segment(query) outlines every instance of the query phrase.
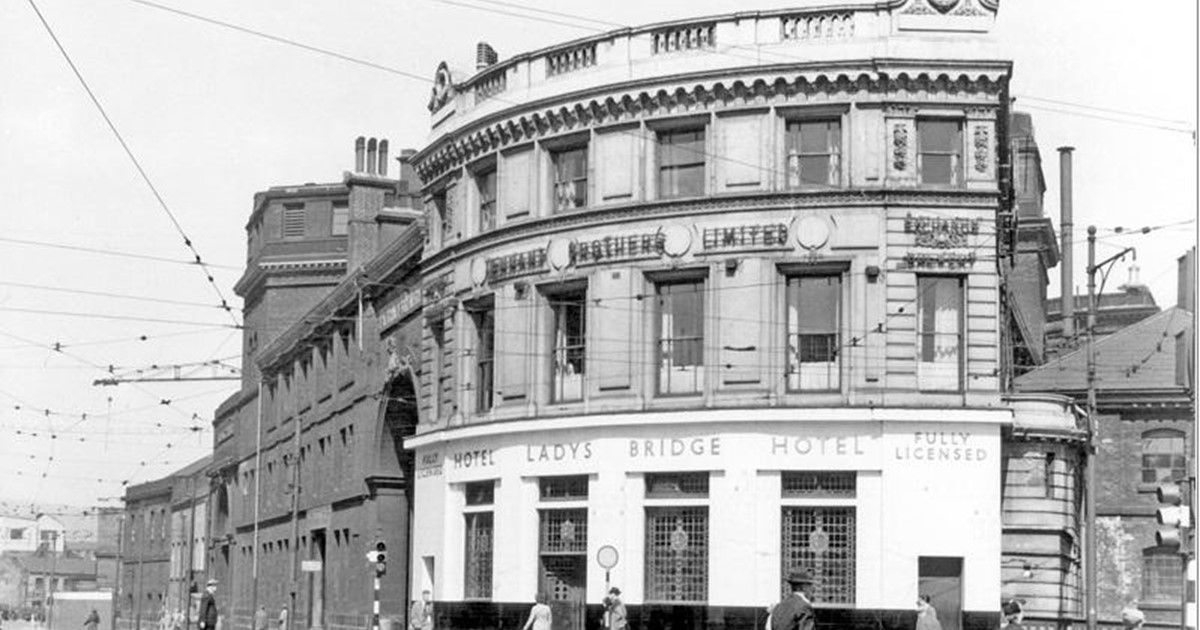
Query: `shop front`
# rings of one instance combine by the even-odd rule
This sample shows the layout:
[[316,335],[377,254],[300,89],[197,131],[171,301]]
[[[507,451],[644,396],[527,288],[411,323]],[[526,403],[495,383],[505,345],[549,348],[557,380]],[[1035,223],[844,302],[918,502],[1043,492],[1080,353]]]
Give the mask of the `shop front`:
[[918,595],[930,594],[947,630],[993,626],[1000,581],[1000,426],[1011,417],[1005,410],[944,409],[794,408],[600,415],[450,428],[409,439],[418,461],[414,542],[414,589],[430,588],[439,604],[439,628],[521,624],[538,593],[550,600],[557,629],[598,627],[604,597],[611,585],[620,588],[633,627],[762,627],[768,605],[780,599],[782,574],[799,565],[818,576],[816,598],[822,620],[847,626],[911,625]]

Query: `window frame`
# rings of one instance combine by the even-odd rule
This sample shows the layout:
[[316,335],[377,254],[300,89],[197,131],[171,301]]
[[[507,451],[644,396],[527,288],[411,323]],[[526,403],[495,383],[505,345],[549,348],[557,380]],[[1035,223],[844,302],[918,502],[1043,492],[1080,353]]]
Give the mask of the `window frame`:
[[[556,287],[552,290],[543,290],[541,294],[546,303],[549,316],[548,324],[549,340],[548,366],[549,382],[548,400],[553,404],[565,404],[581,402],[586,396],[588,349],[587,337],[588,299],[588,288],[586,283],[574,282],[562,287]],[[569,314],[565,310],[572,307],[580,309],[575,321],[579,329],[574,344],[567,334],[562,334],[562,343],[559,342],[561,326],[570,323]],[[565,393],[569,377],[578,377],[578,395],[569,397]],[[576,360],[580,368],[573,374],[568,373]]]
[[349,232],[349,226],[350,210],[348,201],[333,201],[331,204],[331,213],[330,236],[348,236]]
[[[652,333],[654,342],[651,349],[653,353],[652,362],[655,382],[654,393],[655,397],[682,397],[703,395],[706,389],[707,367],[706,344],[708,320],[706,309],[710,300],[707,295],[708,287],[707,272],[684,272],[684,273],[650,274],[649,279],[653,285],[652,289]],[[699,289],[696,293],[700,301],[698,311],[699,320],[698,335],[664,338],[663,321],[664,317],[662,293],[664,287],[698,285]],[[664,340],[673,343],[691,340],[697,344],[698,363],[680,366],[690,367],[695,371],[692,390],[676,392],[671,390],[669,377],[664,388],[664,356],[673,356],[674,350],[669,354],[663,352]],[[670,361],[670,366],[674,367],[674,361]]]
[[1142,601],[1149,602],[1179,604],[1185,586],[1184,573],[1181,571],[1179,549],[1163,546],[1149,546],[1142,549]]
[[[709,566],[711,558],[712,542],[712,514],[710,506],[712,472],[707,471],[645,473],[643,478],[645,496],[643,508],[644,520],[643,528],[645,557],[643,563],[644,601],[648,603],[687,604],[703,604],[707,602],[711,585]],[[655,524],[670,519],[676,519],[676,527],[680,526],[679,520],[687,517],[699,517],[703,532],[702,546],[697,557],[681,559],[677,558],[675,562],[687,562],[698,571],[700,578],[696,591],[701,594],[702,598],[678,599],[658,596],[662,586],[658,580],[662,574],[654,571],[661,563],[656,552],[662,548],[654,545]],[[704,477],[703,488],[694,491],[668,492],[652,492],[651,482],[654,476],[666,478],[677,476],[682,480],[698,481],[700,477]],[[675,549],[675,553],[681,557],[685,554],[686,549]],[[691,546],[697,543],[685,538]],[[675,545],[672,539],[667,546]]]
[[[1142,485],[1154,487],[1162,483],[1177,482],[1181,479],[1186,478],[1188,470],[1187,435],[1185,431],[1167,427],[1160,427],[1143,431],[1140,435],[1140,466],[1141,476],[1140,481]],[[1167,440],[1178,441],[1179,448],[1164,452],[1147,452],[1148,440]],[[1171,464],[1170,468],[1161,466],[1147,467],[1147,457],[1166,456]],[[1153,471],[1160,473],[1164,470],[1171,470],[1170,478],[1165,479],[1156,474],[1154,480],[1148,480],[1145,473]],[[1176,468],[1175,463],[1180,463],[1182,467]]]
[[[927,273],[916,274],[917,303],[915,332],[916,338],[915,358],[917,363],[917,390],[921,392],[936,392],[959,393],[965,391],[966,385],[965,381],[967,340],[966,330],[967,322],[967,277],[963,275]],[[954,281],[958,289],[956,306],[958,311],[957,323],[956,368],[956,383],[954,387],[927,386],[926,381],[936,379],[933,375],[923,377],[922,365],[927,363],[937,365],[938,361],[924,361],[925,335],[942,335],[947,333],[938,332],[934,321],[935,330],[931,332],[924,331],[923,324],[925,317],[925,298],[922,283],[926,281],[943,281]],[[935,343],[934,354],[936,360],[937,348]]]
[[[784,117],[783,166],[784,190],[818,190],[844,187],[844,167],[845,129],[843,112],[813,112],[800,115],[789,115]],[[803,151],[804,125],[836,124],[836,132],[826,129],[826,151],[807,153]],[[826,181],[822,183],[805,183],[801,176],[803,159],[812,156],[827,156],[830,161],[827,166]],[[836,146],[829,146],[829,141],[836,137]],[[793,181],[793,158],[796,163],[795,176]]]
[[[783,318],[786,348],[785,361],[785,389],[790,394],[825,393],[834,393],[842,391],[844,379],[842,374],[846,368],[843,362],[842,342],[847,298],[846,273],[848,266],[821,265],[810,268],[798,267],[781,267],[780,271],[784,278],[784,314]],[[832,353],[834,360],[826,363],[833,363],[833,386],[825,388],[802,388],[799,370],[806,361],[802,361],[803,350],[798,343],[793,346],[793,310],[796,314],[795,324],[799,324],[803,321],[800,315],[799,283],[805,278],[815,278],[836,279],[838,299],[836,303]],[[793,366],[796,366],[796,387],[792,386]],[[796,332],[796,337],[803,337],[802,333]],[[794,281],[798,285],[793,289]],[[793,301],[793,291],[796,295]]]
[[[466,482],[462,486],[463,510],[463,599],[475,601],[490,601],[495,593],[495,505],[496,479],[489,479],[480,481]],[[472,555],[472,539],[473,523],[478,527],[485,520],[490,530],[486,559]],[[471,588],[481,582],[485,583],[486,591],[472,592]],[[478,566],[474,562],[481,562],[484,566]],[[473,578],[473,569],[477,574]]]
[[[965,157],[965,118],[960,115],[920,115],[915,118],[914,125],[916,139],[916,171],[918,184],[922,186],[935,186],[949,188],[961,188],[965,186],[966,173],[964,161]],[[956,125],[955,138],[950,151],[927,150],[922,129],[924,124],[948,124]],[[930,182],[925,180],[926,174],[925,155],[936,156],[947,156],[951,157],[950,182]]]
[[478,167],[472,172],[472,181],[474,188],[477,222],[476,226],[479,233],[484,233],[494,230],[498,225],[498,215],[499,171],[494,160],[488,163]]
[[[660,200],[680,199],[701,197],[709,193],[710,187],[708,180],[709,164],[709,120],[699,121],[687,121],[652,127],[654,133],[656,198]],[[690,149],[683,151],[696,154],[692,161],[682,161],[665,164],[663,159],[667,153],[666,147],[676,147],[676,144],[665,144],[663,139],[700,133],[700,138],[692,141],[698,141],[701,147],[699,152]],[[676,192],[668,193],[667,181],[674,181],[676,185],[670,188],[676,189],[680,188],[678,176],[668,178],[666,173],[676,173],[699,167],[700,190],[694,193],[684,192]]]
[[[280,219],[280,240],[302,240],[308,236],[307,223],[307,205],[303,202],[285,202],[280,205],[279,215]],[[298,224],[299,230],[295,229]],[[289,232],[289,227],[293,228]]]
[[478,304],[472,305],[468,312],[474,329],[474,375],[475,403],[474,409],[476,413],[486,413],[495,406],[495,310],[493,302]]
[[[590,172],[591,161],[590,156],[590,144],[587,138],[559,145],[547,146],[545,150],[548,154],[550,166],[551,194],[551,206],[553,214],[567,213],[585,209],[589,207],[590,187],[591,183]],[[578,151],[582,157],[582,174],[572,179],[559,179],[563,174],[562,161],[564,157]],[[583,202],[576,205],[566,206],[562,203],[563,197],[560,193],[560,189],[565,189],[569,184],[572,195],[577,191],[582,182]]]

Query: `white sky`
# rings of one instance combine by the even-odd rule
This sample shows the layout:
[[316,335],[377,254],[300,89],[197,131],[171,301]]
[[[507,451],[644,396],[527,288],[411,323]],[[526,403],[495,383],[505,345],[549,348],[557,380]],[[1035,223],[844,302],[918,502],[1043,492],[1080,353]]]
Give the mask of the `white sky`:
[[[148,481],[182,466],[210,451],[213,408],[236,388],[236,382],[180,383],[92,387],[97,365],[144,366],[196,362],[239,355],[241,333],[225,328],[26,313],[6,309],[34,309],[229,324],[228,317],[212,306],[175,305],[41,290],[19,284],[217,304],[215,294],[197,267],[19,244],[18,239],[187,260],[190,254],[47,35],[27,0],[0,3],[0,177],[6,206],[0,213],[0,283],[0,499],[86,505],[123,493],[119,480]],[[245,225],[254,192],[274,185],[336,181],[352,165],[355,136],[387,137],[393,150],[420,146],[427,134],[429,83],[319,55],[126,0],[36,0],[44,15],[206,261],[233,267],[212,270],[220,290],[240,309],[232,290],[245,257]],[[1127,120],[1127,116],[1027,99],[1033,97],[1177,120],[1182,124],[1139,121],[1193,129],[1197,115],[1197,20],[1195,0],[1132,3],[1107,0],[1003,0],[995,33],[1015,67],[1012,89],[1019,108],[1032,113],[1047,172],[1047,211],[1058,224],[1058,145],[1075,145],[1076,286],[1084,287],[1082,236],[1088,223],[1101,227],[1100,258],[1135,245],[1143,279],[1164,307],[1175,302],[1175,259],[1196,242],[1195,222],[1136,236],[1112,237],[1111,228],[1164,225],[1197,218],[1197,152],[1191,134],[1035,109],[1033,105]],[[594,22],[576,28],[473,9],[440,0],[275,1],[161,0],[172,7],[431,78],[439,61],[470,69],[477,40],[488,41],[505,57],[595,32]],[[797,2],[711,0],[661,1],[504,0],[523,5],[626,25],[751,9],[787,7]],[[1119,264],[1107,286],[1112,289],[1128,277]],[[62,342],[69,356],[43,346]],[[519,9],[491,4],[490,9],[523,14]],[[1059,293],[1054,270],[1050,295]]]

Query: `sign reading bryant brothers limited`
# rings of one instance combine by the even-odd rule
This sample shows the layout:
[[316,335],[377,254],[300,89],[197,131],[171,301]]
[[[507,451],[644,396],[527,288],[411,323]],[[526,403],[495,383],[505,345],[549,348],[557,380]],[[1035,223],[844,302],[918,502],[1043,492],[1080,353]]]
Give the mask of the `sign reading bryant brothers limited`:
[[888,430],[822,425],[771,432],[674,432],[662,435],[646,429],[625,437],[544,438],[538,435],[500,436],[495,443],[473,440],[468,444],[421,451],[417,463],[417,478],[440,476],[446,473],[469,476],[476,471],[491,474],[520,469],[571,472],[591,471],[611,466],[625,470],[653,470],[675,466],[736,466],[748,463],[762,469],[874,469],[912,465],[959,467],[997,462],[998,437],[996,431],[968,425],[932,425],[913,423],[911,427],[898,426]]

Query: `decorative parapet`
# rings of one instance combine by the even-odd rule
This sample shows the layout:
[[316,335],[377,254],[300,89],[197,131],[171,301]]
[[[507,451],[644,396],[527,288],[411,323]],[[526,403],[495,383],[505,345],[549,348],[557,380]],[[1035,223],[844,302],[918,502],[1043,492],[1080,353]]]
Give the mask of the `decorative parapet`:
[[475,99],[477,103],[485,100],[503,92],[507,89],[507,70],[503,68],[493,74],[485,77],[475,83],[474,89]]
[[657,31],[652,34],[652,54],[661,54],[687,50],[713,48],[715,44],[716,24],[711,22],[697,25],[688,25]]
[[830,13],[812,13],[784,16],[780,17],[781,33],[781,39],[785,41],[801,41],[848,38],[854,36],[854,13],[847,11]]
[[596,65],[596,43],[590,43],[584,45],[551,53],[546,56],[546,76],[549,77],[567,73],[584,68]]

